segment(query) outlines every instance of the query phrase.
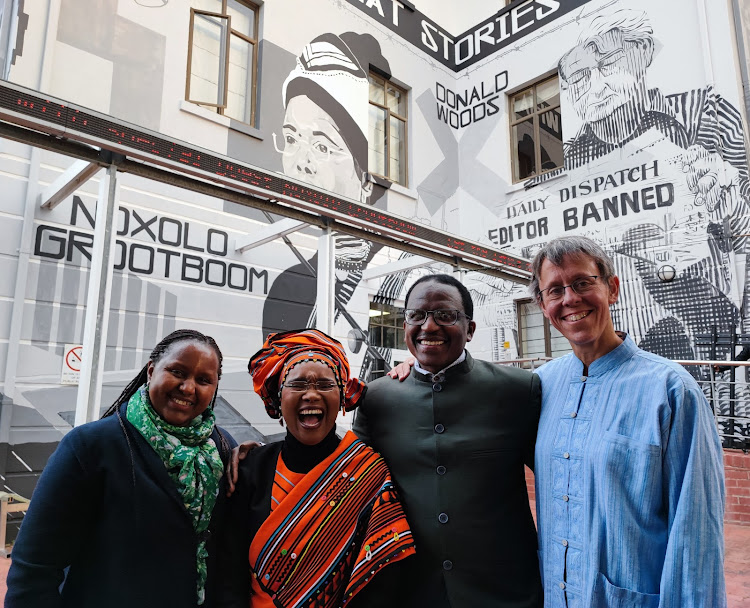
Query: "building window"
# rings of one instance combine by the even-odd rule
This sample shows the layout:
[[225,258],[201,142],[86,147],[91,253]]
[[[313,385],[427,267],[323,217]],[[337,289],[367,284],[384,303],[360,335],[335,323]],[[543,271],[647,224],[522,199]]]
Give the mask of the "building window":
[[407,92],[384,78],[370,73],[369,80],[369,121],[368,156],[369,172],[404,186],[407,186]]
[[513,181],[516,182],[539,175],[563,166],[563,141],[560,108],[559,78],[555,76],[539,82],[511,96],[510,102],[511,130],[511,143],[513,147]]
[[518,325],[519,331],[518,345],[520,358],[557,357],[572,351],[568,341],[556,328],[552,326],[544,315],[539,305],[533,300],[525,300],[517,302]]
[[186,100],[210,108],[215,108],[218,113],[247,124],[255,125],[258,30],[259,6],[245,0],[194,0],[195,8],[191,8],[190,31],[188,53],[188,70],[186,88]]
[[405,345],[403,325],[404,321],[403,311],[399,308],[386,304],[370,302],[369,334],[368,338],[370,346],[394,349],[404,349]]

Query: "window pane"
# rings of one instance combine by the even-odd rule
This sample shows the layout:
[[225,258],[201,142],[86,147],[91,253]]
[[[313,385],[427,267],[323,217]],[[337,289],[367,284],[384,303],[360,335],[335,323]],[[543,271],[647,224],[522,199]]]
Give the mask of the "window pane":
[[390,121],[390,171],[388,177],[393,181],[405,186],[406,176],[406,139],[405,122],[391,116]]
[[540,115],[540,122],[541,170],[545,171],[563,166],[563,147],[562,124],[559,108],[544,113]]
[[529,119],[517,125],[512,127],[512,140],[514,147],[514,180],[516,181],[524,179],[531,176],[535,173],[535,147],[533,123],[533,119]]
[[383,346],[386,348],[396,348],[396,329],[393,327],[383,327]]
[[369,75],[369,100],[382,105],[385,105],[384,81],[372,75]]
[[406,118],[406,94],[400,90],[390,85],[386,86],[387,104],[390,111]]
[[554,326],[550,325],[551,341],[551,357],[558,357],[568,353],[572,350],[570,343]]
[[544,318],[540,307],[534,302],[525,302],[520,305],[520,336],[522,343],[523,358],[546,357],[544,325]]
[[533,88],[521,93],[514,97],[513,102],[514,120],[528,115],[533,112]]
[[255,46],[237,36],[231,35],[230,52],[229,79],[227,102],[227,107],[224,114],[244,123],[251,123],[251,104],[253,89],[252,59]]
[[227,13],[231,18],[231,25],[232,29],[254,39],[255,37],[255,11],[251,8],[235,0],[228,0],[227,5]]
[[222,5],[222,0],[194,0],[193,5],[195,9],[210,12],[216,13],[223,14]]
[[369,126],[368,149],[368,164],[370,172],[385,176],[386,167],[385,162],[387,152],[386,133],[385,123],[387,112],[381,108],[371,105],[369,107]]
[[557,77],[537,85],[537,103],[540,110],[550,107],[559,106],[560,104],[559,86]]
[[225,51],[227,24],[227,19],[195,13],[193,30],[189,96],[191,101],[220,106],[224,105],[224,85],[223,74],[225,63]]

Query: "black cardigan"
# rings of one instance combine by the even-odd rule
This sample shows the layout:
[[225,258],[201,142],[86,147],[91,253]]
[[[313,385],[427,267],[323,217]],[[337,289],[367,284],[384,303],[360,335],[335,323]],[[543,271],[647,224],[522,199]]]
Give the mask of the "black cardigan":
[[[197,538],[191,520],[161,459],[135,428],[126,420],[124,403],[117,414],[73,429],[65,436],[45,467],[14,546],[5,603],[6,608],[121,608],[162,608],[166,606],[197,606],[196,559]],[[215,531],[225,508],[226,486],[223,478],[209,530]],[[209,537],[209,575],[205,608],[212,608],[214,541]],[[215,428],[211,438],[220,446],[219,432]],[[232,448],[236,443],[229,434],[222,431]]]

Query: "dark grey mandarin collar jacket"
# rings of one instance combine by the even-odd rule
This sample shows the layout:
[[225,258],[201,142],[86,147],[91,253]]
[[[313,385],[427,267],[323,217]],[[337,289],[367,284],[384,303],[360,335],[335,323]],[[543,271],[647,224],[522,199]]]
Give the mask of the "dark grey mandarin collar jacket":
[[541,403],[541,389],[538,377],[524,370],[475,360],[468,353],[465,361],[443,372],[444,380],[432,383],[431,377],[414,371],[403,384],[386,377],[370,383],[364,403],[358,409],[353,429],[359,437],[383,455],[391,470],[416,537],[417,554],[402,571],[400,581],[390,581],[387,604],[392,607],[470,608],[539,607],[543,605],[537,554],[537,540],[526,491],[524,464],[533,465],[534,445]]

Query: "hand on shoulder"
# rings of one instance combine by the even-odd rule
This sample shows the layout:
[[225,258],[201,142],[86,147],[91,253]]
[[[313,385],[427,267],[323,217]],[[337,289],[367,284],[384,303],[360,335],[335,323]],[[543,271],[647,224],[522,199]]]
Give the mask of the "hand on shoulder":
[[399,382],[403,382],[410,374],[415,361],[415,357],[408,357],[406,360],[400,363],[391,369],[387,374],[387,376],[393,379],[397,379]]

